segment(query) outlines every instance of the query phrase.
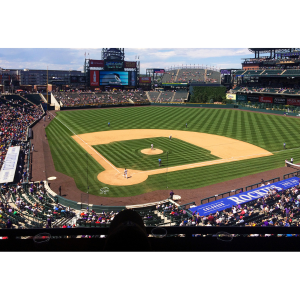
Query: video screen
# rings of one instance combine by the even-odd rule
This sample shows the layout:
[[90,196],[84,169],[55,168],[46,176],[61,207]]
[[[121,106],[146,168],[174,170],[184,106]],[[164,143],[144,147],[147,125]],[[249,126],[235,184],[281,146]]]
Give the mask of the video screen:
[[100,71],[100,85],[103,86],[109,85],[116,86],[128,86],[128,72],[120,71]]

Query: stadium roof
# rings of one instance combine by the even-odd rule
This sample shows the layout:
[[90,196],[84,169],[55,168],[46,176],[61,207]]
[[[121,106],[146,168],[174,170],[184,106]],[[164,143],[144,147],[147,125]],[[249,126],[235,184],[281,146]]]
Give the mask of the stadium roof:
[[291,52],[295,50],[299,50],[299,48],[248,48],[249,51],[253,53],[257,51],[258,51],[262,53],[266,53],[271,51],[272,50],[286,52],[286,51]]

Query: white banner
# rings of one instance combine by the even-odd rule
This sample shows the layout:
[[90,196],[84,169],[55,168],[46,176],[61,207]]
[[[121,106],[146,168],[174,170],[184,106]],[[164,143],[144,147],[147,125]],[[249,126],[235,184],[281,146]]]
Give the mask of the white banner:
[[7,152],[0,174],[0,183],[6,183],[13,182],[17,165],[20,150],[20,146],[16,146],[14,147],[10,147]]

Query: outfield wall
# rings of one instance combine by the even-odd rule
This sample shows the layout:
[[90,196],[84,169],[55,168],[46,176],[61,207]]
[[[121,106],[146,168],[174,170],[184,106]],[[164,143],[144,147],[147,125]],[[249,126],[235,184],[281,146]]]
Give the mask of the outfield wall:
[[235,104],[223,104],[225,105],[219,104],[201,104],[189,103],[185,104],[161,103],[151,103],[152,106],[169,106],[176,107],[174,106],[183,107],[189,107],[216,108],[231,109],[246,110],[256,112],[261,112],[266,113],[277,114],[282,115],[287,114],[290,116],[297,116],[297,113],[287,112],[283,110],[274,110],[262,109],[250,107],[246,107]]

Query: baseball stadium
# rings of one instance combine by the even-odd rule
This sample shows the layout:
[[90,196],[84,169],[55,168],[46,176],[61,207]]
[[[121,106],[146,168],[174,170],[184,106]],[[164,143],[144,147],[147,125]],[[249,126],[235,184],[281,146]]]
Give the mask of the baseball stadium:
[[[231,240],[230,247],[223,250],[245,250],[254,245],[259,249],[269,250],[263,237],[292,236],[285,244],[273,238],[269,245],[283,251],[298,240],[300,219],[300,143],[297,138],[300,131],[300,48],[250,48],[254,58],[244,58],[240,69],[223,69],[197,65],[166,69],[151,68],[141,75],[139,61],[126,61],[124,48],[102,48],[102,58],[84,59],[84,72],[65,75],[54,70],[39,70],[45,80],[32,85],[29,79],[36,70],[0,69],[1,145],[0,179],[1,189],[0,225],[3,239],[11,240],[7,247],[25,246],[29,249],[45,250],[38,243],[46,240],[50,250],[70,250],[75,244],[78,250],[94,249],[101,250],[215,250],[226,238]],[[118,242],[127,239],[137,248],[122,248]],[[247,237],[261,237],[258,242]],[[88,237],[79,240],[75,237]]]

